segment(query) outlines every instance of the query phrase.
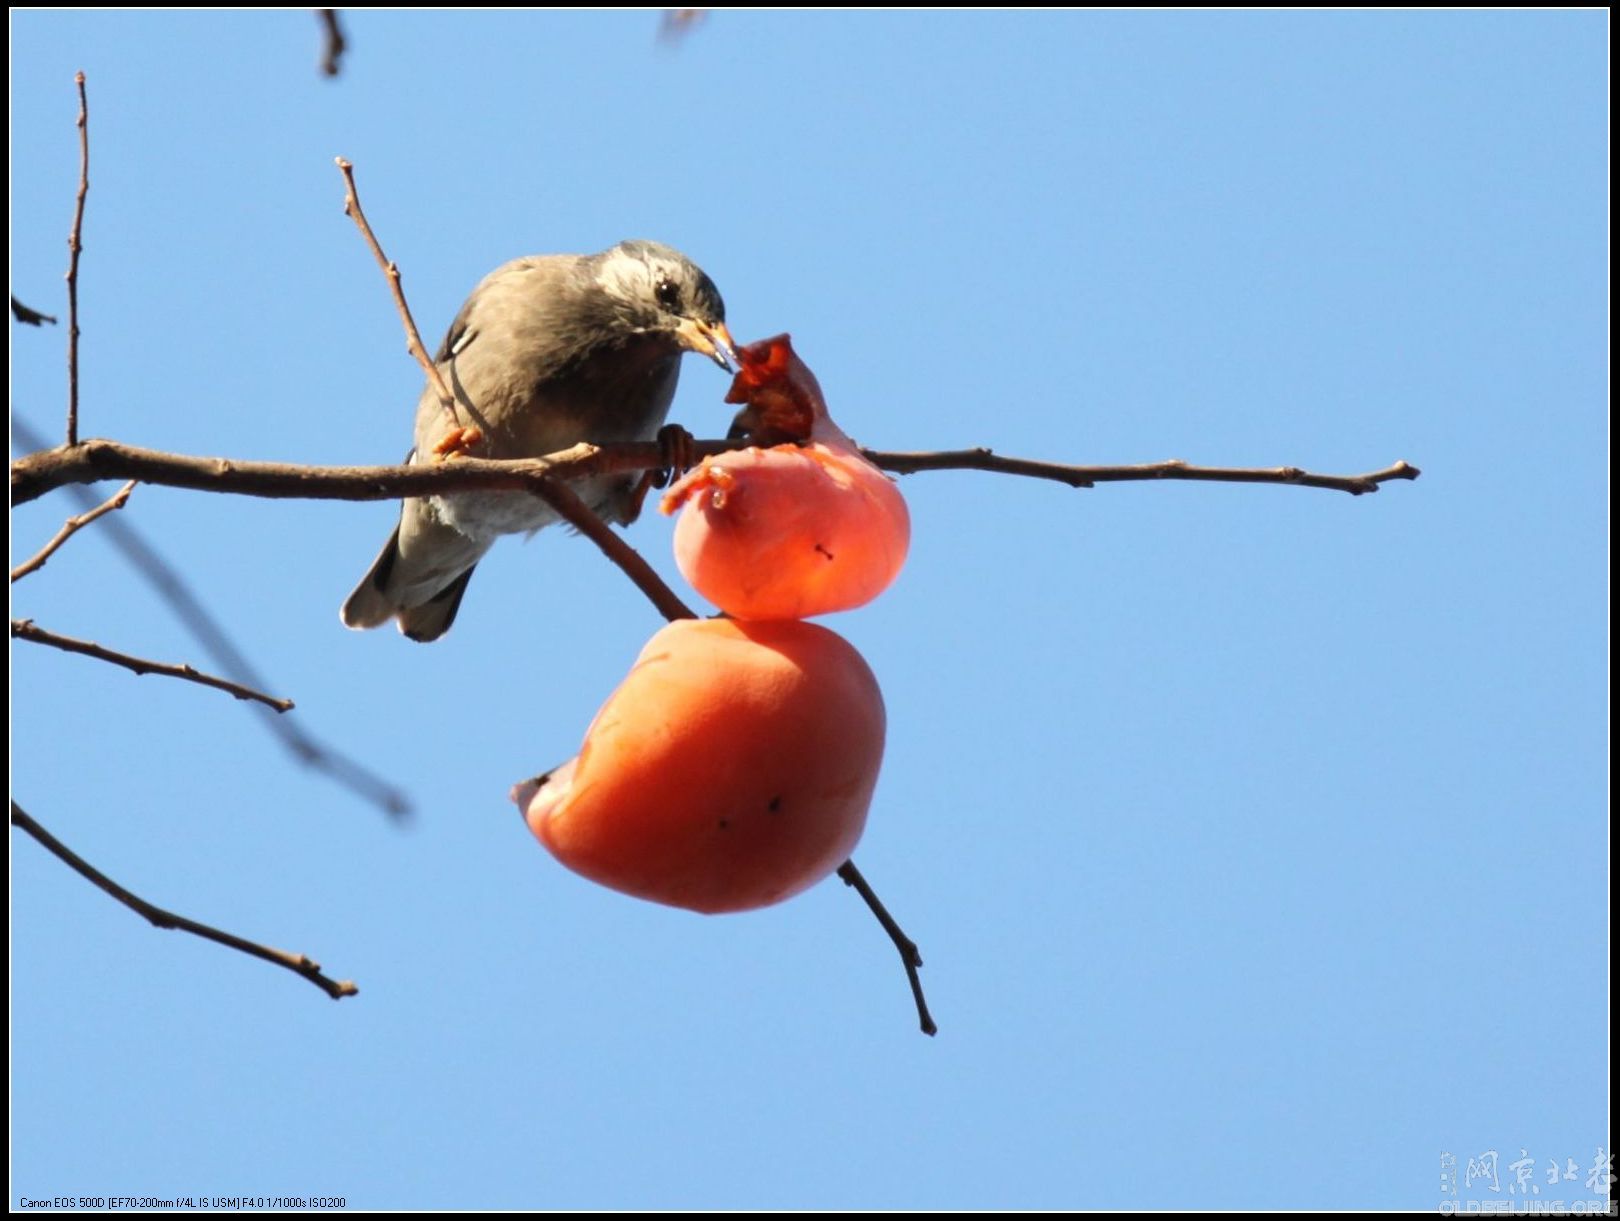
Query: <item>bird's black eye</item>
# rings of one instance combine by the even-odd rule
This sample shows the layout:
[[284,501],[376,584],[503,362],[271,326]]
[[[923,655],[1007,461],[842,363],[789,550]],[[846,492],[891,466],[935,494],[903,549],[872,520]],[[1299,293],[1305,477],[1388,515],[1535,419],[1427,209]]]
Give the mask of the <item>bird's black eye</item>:
[[672,280],[666,277],[659,280],[654,291],[656,299],[663,308],[672,312],[676,312],[680,299],[680,293],[679,286]]

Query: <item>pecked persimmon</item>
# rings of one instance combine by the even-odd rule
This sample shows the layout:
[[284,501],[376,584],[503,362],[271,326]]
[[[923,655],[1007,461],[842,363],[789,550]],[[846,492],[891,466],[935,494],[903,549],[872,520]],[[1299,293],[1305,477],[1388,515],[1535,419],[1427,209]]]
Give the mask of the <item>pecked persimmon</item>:
[[714,620],[678,620],[657,633],[593,721],[577,758],[511,791],[532,832],[563,865],[603,885],[646,899],[708,913],[739,911],[781,902],[827,876],[850,856],[862,832],[884,749],[885,712],[875,677],[854,647],[824,627],[796,622]]
[[738,425],[760,444],[707,459],[673,486],[660,505],[666,514],[682,509],[675,533],[676,564],[695,589],[728,614],[746,620],[798,619],[863,606],[887,588],[903,565],[909,544],[909,513],[896,484],[869,461],[831,419],[816,378],[793,351],[788,335],[781,335],[739,349],[740,370],[726,401],[745,404]]

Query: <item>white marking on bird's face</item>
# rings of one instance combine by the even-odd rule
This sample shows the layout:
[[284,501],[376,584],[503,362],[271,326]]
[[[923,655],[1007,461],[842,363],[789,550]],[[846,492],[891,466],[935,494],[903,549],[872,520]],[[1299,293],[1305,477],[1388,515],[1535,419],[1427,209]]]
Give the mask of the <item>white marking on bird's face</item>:
[[619,299],[638,299],[648,294],[650,289],[645,261],[614,249],[600,264],[596,278],[599,285],[612,296]]
[[[634,315],[636,332],[672,329],[673,319],[680,318],[689,304],[691,272],[683,262],[654,251],[631,251],[615,246],[602,261],[597,271],[596,282],[610,295]],[[673,285],[679,292],[677,308],[671,309],[668,302],[660,298],[660,285]]]

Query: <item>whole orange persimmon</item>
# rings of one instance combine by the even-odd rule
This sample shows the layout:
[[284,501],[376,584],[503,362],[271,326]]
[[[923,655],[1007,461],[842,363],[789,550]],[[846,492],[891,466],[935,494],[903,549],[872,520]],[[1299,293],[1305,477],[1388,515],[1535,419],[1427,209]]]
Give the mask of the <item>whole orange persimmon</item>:
[[880,767],[886,717],[876,678],[853,647],[825,627],[790,621],[682,620],[666,626],[646,645],[631,672],[596,715],[577,758],[512,790],[531,830],[563,865],[603,885],[646,899],[708,913],[739,911],[781,902],[827,876],[849,857],[860,837]]

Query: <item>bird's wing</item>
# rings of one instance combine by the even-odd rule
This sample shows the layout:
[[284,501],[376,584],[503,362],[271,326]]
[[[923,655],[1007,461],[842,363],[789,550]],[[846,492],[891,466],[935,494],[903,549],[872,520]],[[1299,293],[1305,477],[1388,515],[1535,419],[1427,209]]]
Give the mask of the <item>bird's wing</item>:
[[541,387],[570,364],[577,341],[568,319],[579,256],[535,256],[512,261],[486,276],[459,310],[440,347],[437,362],[457,405],[457,420],[448,420],[431,387],[425,390],[419,405],[415,441],[420,452],[429,452],[451,428],[471,425],[480,429],[486,442],[480,453],[493,457],[514,457],[564,447],[578,439],[567,419],[556,419],[558,444],[535,446],[552,438],[529,435],[548,421],[537,409]]

